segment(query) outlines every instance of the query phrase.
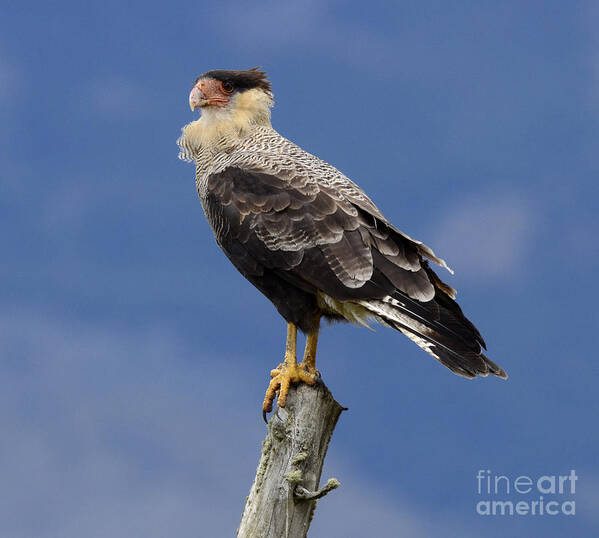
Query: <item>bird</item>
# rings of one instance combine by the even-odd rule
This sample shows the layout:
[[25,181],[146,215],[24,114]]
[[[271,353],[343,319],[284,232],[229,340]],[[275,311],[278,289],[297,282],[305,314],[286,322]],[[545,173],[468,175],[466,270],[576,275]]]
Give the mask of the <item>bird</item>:
[[[463,313],[455,298],[457,290],[443,282],[431,266],[431,262],[453,273],[444,260],[436,256],[432,249],[401,231],[388,220],[361,188],[333,166],[304,150],[278,133],[271,125],[271,109],[274,105],[272,86],[265,72],[257,67],[247,70],[211,70],[197,77],[188,96],[192,112],[199,108],[201,117],[184,126],[178,140],[179,158],[195,164],[196,187],[206,217],[213,231],[217,243],[240,273],[270,300],[286,322],[287,336],[283,362],[272,370],[262,407],[264,418],[272,409],[275,399],[280,407],[285,407],[290,385],[300,383],[313,385],[321,379],[316,366],[316,354],[321,320],[342,321],[368,327],[375,322],[399,331],[455,374],[467,378],[491,375],[507,379],[505,371],[485,355],[486,345],[479,331]],[[302,363],[296,362],[297,329],[307,335]]]

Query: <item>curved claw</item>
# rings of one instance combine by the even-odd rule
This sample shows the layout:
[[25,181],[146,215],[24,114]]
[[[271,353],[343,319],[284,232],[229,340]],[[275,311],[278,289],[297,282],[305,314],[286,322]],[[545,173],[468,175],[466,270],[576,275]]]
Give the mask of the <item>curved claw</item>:
[[[271,374],[272,378],[266,392],[263,404],[263,416],[266,422],[265,414],[272,410],[274,401],[278,393],[278,403],[279,407],[285,407],[288,392],[291,384],[296,384],[302,382],[313,386],[317,380],[316,374],[308,372],[293,361],[290,364],[284,363],[281,368],[273,370]],[[273,377],[272,373],[277,373]]]
[[266,424],[268,424],[267,417],[267,413],[264,409],[262,414],[263,418],[263,419]]

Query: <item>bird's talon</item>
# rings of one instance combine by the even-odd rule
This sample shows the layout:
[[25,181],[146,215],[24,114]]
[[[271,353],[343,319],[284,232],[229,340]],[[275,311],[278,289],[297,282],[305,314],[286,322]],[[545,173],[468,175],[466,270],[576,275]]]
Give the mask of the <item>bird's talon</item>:
[[285,363],[280,363],[275,369],[271,370],[270,375],[271,378],[273,378],[280,374],[280,373],[283,369],[285,367]]
[[291,384],[295,384],[303,382],[309,385],[314,385],[317,379],[316,375],[308,371],[294,361],[290,361],[290,364],[283,363],[277,368],[271,371],[271,380],[267,389],[263,405],[263,410],[264,414],[271,411],[273,406],[274,400],[278,392],[278,403],[279,407],[285,407],[288,392]]

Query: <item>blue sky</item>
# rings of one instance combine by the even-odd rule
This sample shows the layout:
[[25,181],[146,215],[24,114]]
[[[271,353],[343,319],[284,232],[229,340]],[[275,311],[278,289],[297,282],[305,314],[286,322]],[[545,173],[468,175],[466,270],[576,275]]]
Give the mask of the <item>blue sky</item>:
[[[468,381],[452,375],[402,336],[382,327],[373,332],[341,325],[322,331],[318,366],[337,399],[346,407],[331,444],[323,477],[336,476],[343,486],[319,503],[312,536],[547,536],[596,536],[599,530],[598,400],[596,348],[598,272],[596,184],[599,173],[599,11],[597,2],[254,2],[164,4],[159,2],[5,3],[0,21],[0,278],[0,428],[0,535],[15,538],[232,536],[251,483],[265,430],[259,411],[270,368],[281,361],[285,326],[271,305],[235,271],[216,246],[197,199],[192,166],[177,160],[176,140],[182,126],[193,118],[186,101],[192,79],[208,69],[263,66],[273,81],[276,100],[272,123],[282,134],[341,169],[364,188],[398,227],[431,245],[457,272],[446,280],[458,289],[460,304],[486,337],[490,356],[505,368],[511,378]],[[480,468],[512,477],[577,473],[576,516],[477,516],[476,474]]]

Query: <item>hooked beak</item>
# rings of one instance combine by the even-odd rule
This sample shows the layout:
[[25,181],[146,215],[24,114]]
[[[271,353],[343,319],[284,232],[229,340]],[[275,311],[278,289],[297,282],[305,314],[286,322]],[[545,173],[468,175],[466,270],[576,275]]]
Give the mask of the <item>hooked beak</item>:
[[212,79],[202,79],[192,89],[189,96],[189,104],[192,111],[193,111],[197,108],[202,108],[208,106],[222,106],[230,101],[230,99],[224,95],[223,95],[220,82]]
[[205,106],[208,102],[208,100],[197,86],[194,86],[190,93],[189,98],[189,104],[192,111],[199,107]]

